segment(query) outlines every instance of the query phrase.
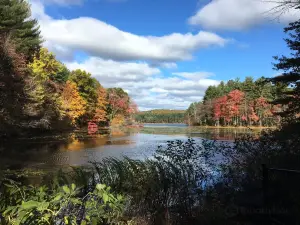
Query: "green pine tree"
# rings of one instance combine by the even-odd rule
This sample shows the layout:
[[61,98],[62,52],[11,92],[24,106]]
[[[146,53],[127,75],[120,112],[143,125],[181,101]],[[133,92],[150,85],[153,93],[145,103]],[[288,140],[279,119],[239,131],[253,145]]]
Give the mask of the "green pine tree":
[[281,114],[283,117],[293,119],[300,111],[300,20],[297,21],[289,24],[290,25],[283,30],[287,33],[289,37],[285,39],[285,41],[292,52],[289,56],[273,57],[278,62],[274,64],[275,69],[283,72],[282,74],[269,80],[278,86],[284,85],[289,88],[283,88],[279,89],[280,93],[281,94],[277,94],[278,98],[273,103],[285,105],[285,110]]
[[33,56],[39,49],[42,41],[38,24],[37,20],[30,18],[31,14],[30,7],[26,0],[0,0],[0,32],[1,38],[7,38],[11,39],[16,47],[17,53],[22,53],[26,56],[27,60],[32,60]]

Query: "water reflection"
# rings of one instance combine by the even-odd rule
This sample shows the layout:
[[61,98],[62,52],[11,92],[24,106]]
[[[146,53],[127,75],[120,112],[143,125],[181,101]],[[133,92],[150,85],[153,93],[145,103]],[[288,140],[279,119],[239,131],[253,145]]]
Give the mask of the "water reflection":
[[19,139],[12,142],[8,142],[0,144],[0,168],[9,168],[13,169],[30,168],[47,168],[51,169],[69,165],[74,166],[88,164],[89,161],[97,161],[109,156],[116,157],[121,157],[125,155],[129,157],[142,159],[147,157],[151,157],[158,145],[163,144],[170,140],[180,139],[185,140],[190,137],[200,140],[203,139],[213,139],[230,141],[245,134],[259,135],[260,130],[253,131],[245,128],[241,129],[232,129],[218,128],[220,129],[197,127],[190,127],[179,125],[173,125],[169,126],[165,125],[148,125],[142,128],[101,130],[88,136],[88,132],[77,132],[69,134],[65,134],[58,136],[43,137],[28,139]]

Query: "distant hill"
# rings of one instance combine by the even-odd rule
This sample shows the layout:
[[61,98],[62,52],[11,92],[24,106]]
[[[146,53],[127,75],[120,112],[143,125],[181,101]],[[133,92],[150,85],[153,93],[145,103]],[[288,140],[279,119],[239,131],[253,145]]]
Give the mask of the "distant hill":
[[143,111],[139,112],[135,115],[135,119],[137,122],[144,123],[184,123],[184,118],[185,110],[177,110],[159,109],[153,109],[155,110]]

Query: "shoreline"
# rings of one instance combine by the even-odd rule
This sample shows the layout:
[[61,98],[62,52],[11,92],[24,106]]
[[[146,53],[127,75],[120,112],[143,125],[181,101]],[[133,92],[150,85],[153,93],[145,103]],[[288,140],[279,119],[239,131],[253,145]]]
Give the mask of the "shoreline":
[[183,123],[139,123],[142,124],[181,124],[189,126],[187,124]]
[[141,123],[144,124],[167,124],[165,125],[171,124],[169,125],[175,124],[186,125],[188,127],[195,127],[204,128],[221,129],[243,129],[247,128],[252,129],[275,129],[278,127],[274,126],[270,127],[266,126],[190,126],[184,123]]
[[223,129],[243,129],[247,128],[252,129],[274,129],[278,128],[276,126],[272,127],[266,127],[262,126],[264,127],[256,126],[187,126],[190,127],[195,127],[208,128]]

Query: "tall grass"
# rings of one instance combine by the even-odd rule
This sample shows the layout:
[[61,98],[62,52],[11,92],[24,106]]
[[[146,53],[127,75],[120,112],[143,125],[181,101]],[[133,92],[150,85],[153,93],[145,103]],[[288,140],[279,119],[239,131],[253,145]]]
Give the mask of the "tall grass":
[[94,172],[93,181],[107,184],[116,192],[129,196],[130,200],[128,214],[132,216],[138,216],[147,219],[148,223],[153,224],[179,224],[191,222],[193,219],[195,210],[202,199],[201,193],[203,193],[208,179],[211,175],[208,169],[210,157],[210,149],[214,146],[211,142],[207,142],[197,145],[194,140],[190,139],[187,142],[178,141],[169,141],[166,147],[159,146],[155,154],[153,159],[142,160],[135,160],[128,158],[121,159],[109,158],[99,162],[92,162]]
[[[299,145],[299,126],[295,126],[293,134],[288,134],[287,130],[266,133],[260,138],[245,137],[237,140],[233,143],[206,141],[196,144],[194,140],[190,139],[185,142],[179,140],[168,142],[167,146],[159,146],[152,159],[142,160],[134,160],[126,157],[122,159],[110,158],[105,159],[100,162],[91,162],[91,168],[75,168],[69,173],[63,172],[56,174],[55,179],[45,179],[44,183],[48,186],[54,185],[59,186],[70,183],[74,183],[79,187],[83,196],[95,189],[97,183],[103,183],[111,187],[111,191],[114,195],[119,194],[123,195],[126,200],[122,217],[129,221],[134,221],[138,224],[156,225],[199,224],[205,225],[224,224],[272,224],[272,221],[277,220],[284,224],[295,224],[300,221],[298,216],[299,208],[299,183],[297,179],[286,176],[270,176],[269,203],[267,210],[262,201],[262,177],[261,164],[265,164],[269,167],[277,167],[293,169],[298,169],[300,152]],[[282,205],[289,211],[283,215],[275,211],[272,215],[267,213],[271,206],[277,210]]]

